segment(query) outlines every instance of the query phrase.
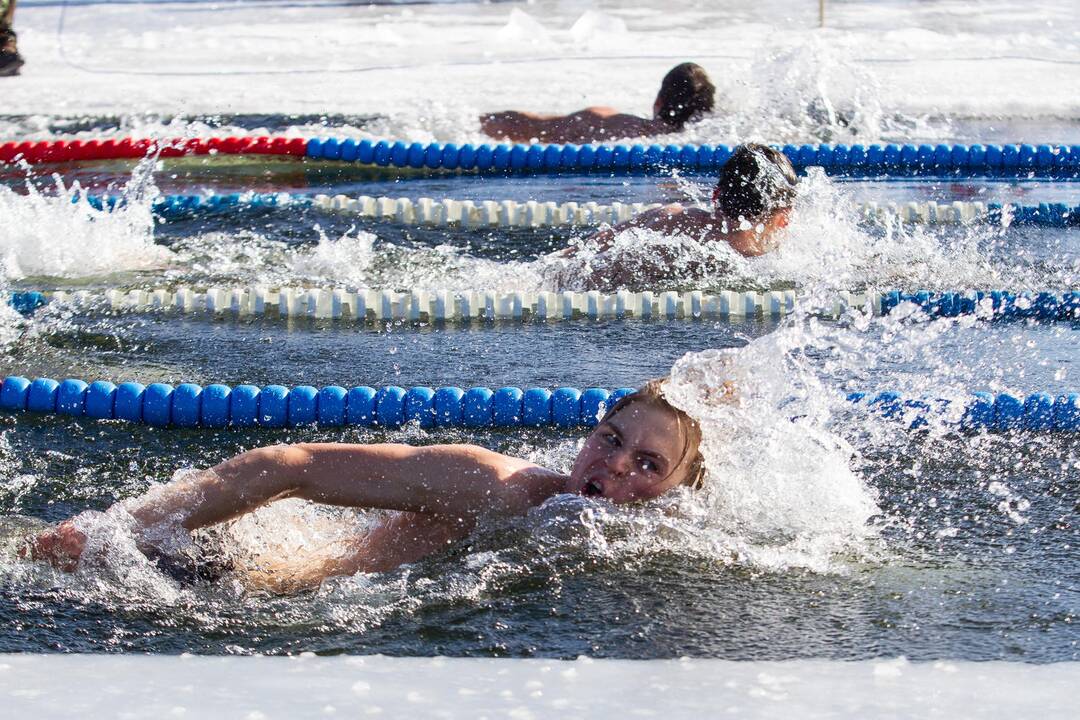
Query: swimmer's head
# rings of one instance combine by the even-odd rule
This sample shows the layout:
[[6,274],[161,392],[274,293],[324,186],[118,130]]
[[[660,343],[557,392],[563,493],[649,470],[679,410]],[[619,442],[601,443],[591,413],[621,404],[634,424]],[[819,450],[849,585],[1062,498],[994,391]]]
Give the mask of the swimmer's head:
[[788,157],[774,148],[758,144],[744,144],[736,147],[732,155],[722,168],[713,197],[717,210],[730,221],[737,222],[744,220],[753,225],[765,224],[782,214],[785,219],[794,202],[798,178]]
[[574,493],[605,498],[617,503],[646,500],[659,496],[671,488],[682,485],[700,488],[704,478],[704,460],[700,452],[701,428],[688,414],[669,403],[663,393],[664,380],[653,380],[637,391],[622,398],[612,406],[586,440],[572,468],[568,490]]
[[653,107],[654,118],[663,122],[673,131],[681,130],[687,122],[695,121],[713,110],[715,90],[704,69],[696,63],[681,63],[666,74]]

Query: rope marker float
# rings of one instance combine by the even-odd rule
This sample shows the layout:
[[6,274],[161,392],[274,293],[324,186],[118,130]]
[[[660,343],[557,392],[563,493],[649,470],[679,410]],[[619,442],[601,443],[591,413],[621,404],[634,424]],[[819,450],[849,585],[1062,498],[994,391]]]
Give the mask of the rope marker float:
[[[133,382],[124,382],[36,379],[8,375],[0,386],[0,409],[103,419],[115,419],[161,427],[258,427],[341,426],[350,425],[396,427],[415,422],[421,427],[587,427],[595,425],[606,409],[635,389],[517,388],[396,387],[328,387],[240,386],[154,383],[147,386]],[[1056,396],[1041,391],[1024,397],[976,392],[965,401],[958,427],[963,430],[1080,431],[1080,393],[1066,393]],[[874,394],[854,393],[846,397],[850,403],[905,421],[913,429],[950,410],[949,400],[905,399],[893,391]]]

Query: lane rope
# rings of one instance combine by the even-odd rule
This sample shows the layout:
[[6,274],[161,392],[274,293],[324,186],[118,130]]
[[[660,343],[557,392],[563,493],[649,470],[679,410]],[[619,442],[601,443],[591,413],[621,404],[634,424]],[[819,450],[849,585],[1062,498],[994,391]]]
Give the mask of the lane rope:
[[[535,228],[609,225],[629,221],[641,213],[661,207],[664,203],[642,203],[552,202],[501,200],[468,200],[392,197],[275,193],[236,193],[221,195],[168,195],[156,198],[151,209],[162,219],[182,218],[201,211],[210,212],[241,208],[314,207],[323,210],[354,214],[360,217],[407,225],[458,226],[469,228],[502,227]],[[882,223],[890,220],[927,225],[964,225],[983,223],[1002,226],[1023,225],[1058,227],[1080,226],[1080,204],[1073,206],[1063,203],[1042,203],[1027,205],[992,202],[871,202],[858,205],[859,216],[865,221]],[[127,203],[123,197],[91,195],[85,200],[97,210],[112,210]]]
[[[68,305],[82,311],[100,310],[126,312],[169,311],[239,317],[279,317],[371,323],[394,322],[543,321],[632,318],[669,320],[775,318],[792,313],[800,300],[796,290],[740,291],[618,291],[606,294],[598,291],[507,291],[397,290],[287,287],[276,288],[255,285],[198,289],[187,287],[93,291],[21,291],[10,294],[8,303],[25,315],[46,304]],[[971,315],[988,320],[1080,321],[1080,291],[1049,292],[973,291],[889,291],[840,292],[829,307],[813,307],[814,314],[836,318],[851,310],[867,310],[877,316],[888,314],[903,305],[933,318]]]
[[[595,425],[605,409],[634,389],[518,388],[397,387],[296,386],[212,385],[152,383],[146,386],[136,382],[64,380],[7,376],[0,387],[0,409],[107,420],[115,419],[161,427],[254,427],[343,426],[348,425],[396,427],[415,422],[422,428],[445,427],[574,427]],[[1013,430],[1077,432],[1080,428],[1080,394],[1035,392],[1025,397],[1004,393],[975,392],[963,402],[960,414],[949,400],[904,399],[896,391],[873,394],[853,393],[846,398],[856,406],[900,420],[910,428],[919,428],[939,416],[961,430]]]
[[[615,175],[677,170],[715,172],[727,161],[733,150],[732,146],[635,144],[600,145],[428,143],[383,140],[236,136],[201,139],[165,139],[49,140],[0,143],[0,162],[52,163],[84,160],[137,159],[159,151],[164,158],[188,155],[242,154],[302,156],[311,160],[330,160],[400,170],[470,172],[507,174],[559,173],[563,174],[600,173]],[[820,166],[829,175],[879,178],[921,176],[976,177],[1052,177],[1062,179],[1080,178],[1080,145],[1030,144],[798,144],[772,145],[787,155],[797,170]]]

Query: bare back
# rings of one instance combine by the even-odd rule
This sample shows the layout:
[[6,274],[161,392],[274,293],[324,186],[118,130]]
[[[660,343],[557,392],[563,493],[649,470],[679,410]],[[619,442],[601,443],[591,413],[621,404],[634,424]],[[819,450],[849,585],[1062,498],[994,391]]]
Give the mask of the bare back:
[[588,107],[567,115],[544,115],[515,111],[508,111],[486,115],[480,118],[482,132],[494,138],[518,142],[529,142],[533,140],[552,143],[585,143],[610,139],[649,136],[669,131],[662,122],[616,111],[612,107]]

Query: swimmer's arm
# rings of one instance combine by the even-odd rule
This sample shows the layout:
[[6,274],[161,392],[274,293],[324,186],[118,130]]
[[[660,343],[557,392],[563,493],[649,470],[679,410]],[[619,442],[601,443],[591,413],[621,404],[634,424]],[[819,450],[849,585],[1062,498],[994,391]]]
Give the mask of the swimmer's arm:
[[275,499],[294,497],[327,504],[470,517],[486,513],[518,514],[562,490],[563,477],[527,462],[475,446],[449,445],[418,447],[403,445],[300,444],[265,447],[246,452],[188,480],[171,483],[137,501],[129,511],[145,527],[179,515],[184,528],[191,530],[233,519]]
[[[479,447],[463,445],[417,447],[398,445],[299,444],[264,447],[245,452],[212,468],[166,484],[124,504],[143,530],[163,525],[179,525],[190,531],[239,517],[277,499],[295,497],[329,504],[440,515],[469,521],[483,513],[519,514],[565,488],[565,477],[525,461],[505,456]],[[70,519],[36,537],[24,552],[31,557],[48,561],[62,569],[73,570],[87,539]]]

